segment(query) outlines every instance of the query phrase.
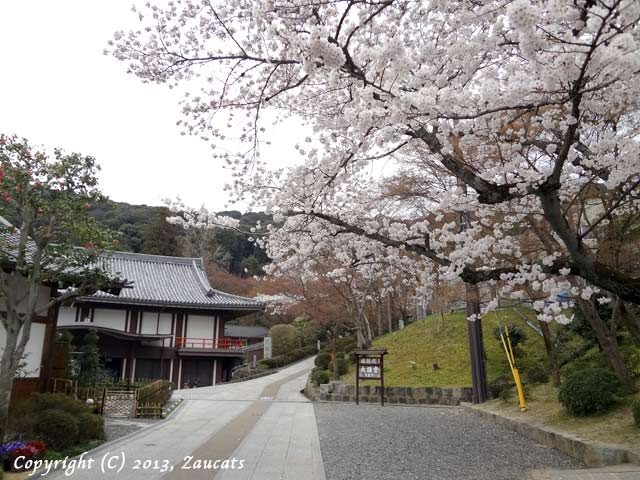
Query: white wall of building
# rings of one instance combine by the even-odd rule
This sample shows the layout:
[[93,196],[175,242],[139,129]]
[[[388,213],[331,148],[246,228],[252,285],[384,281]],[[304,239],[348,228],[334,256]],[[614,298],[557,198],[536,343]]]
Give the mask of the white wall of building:
[[142,334],[156,334],[158,327],[158,312],[144,312],[142,315],[142,319],[141,324],[138,331]]
[[187,323],[187,332],[186,336],[190,338],[205,338],[210,339],[214,338],[215,316],[207,316],[189,315]]
[[170,334],[172,325],[172,314],[168,313],[161,313],[159,318],[158,333],[161,334]]
[[75,324],[76,308],[75,306],[71,307],[61,306],[58,313],[58,318],[57,325],[60,326],[67,325],[71,325]]
[[126,314],[126,310],[104,309],[95,309],[92,326],[108,328],[124,331],[125,330]]
[[[39,377],[46,326],[45,324],[37,323],[33,323],[31,329],[30,337],[25,349],[25,356],[22,361],[26,364],[21,373],[21,377],[34,378]],[[3,326],[0,324],[0,355],[2,355],[6,342],[6,332]]]

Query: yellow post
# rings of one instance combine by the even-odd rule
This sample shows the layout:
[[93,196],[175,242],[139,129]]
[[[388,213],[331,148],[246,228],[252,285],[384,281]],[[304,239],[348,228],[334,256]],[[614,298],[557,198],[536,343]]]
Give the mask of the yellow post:
[[[518,369],[515,362],[515,357],[510,340],[507,326],[504,327],[505,333],[501,333],[500,335],[503,346],[515,381],[519,399],[520,408],[522,413],[526,412],[527,408],[522,385]],[[505,339],[505,335],[506,337],[506,342]]]

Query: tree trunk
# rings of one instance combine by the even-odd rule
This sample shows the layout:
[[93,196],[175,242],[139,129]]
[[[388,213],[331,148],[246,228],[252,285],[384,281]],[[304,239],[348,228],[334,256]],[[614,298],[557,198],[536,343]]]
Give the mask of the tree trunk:
[[560,370],[557,352],[557,350],[554,344],[551,330],[549,326],[548,322],[538,320],[543,336],[545,348],[549,361],[552,377],[552,382],[555,388],[559,387],[561,382],[560,377]]
[[13,325],[10,318],[7,324],[9,328],[6,329],[6,338],[0,366],[0,434],[0,439],[3,440],[6,433],[11,394],[13,386],[13,382],[20,363],[24,349],[20,349],[18,345],[18,338],[20,330]]
[[637,306],[627,306],[624,302],[620,302],[620,312],[623,323],[632,336],[638,341],[640,341],[640,313],[638,310]]
[[392,333],[393,329],[393,318],[392,314],[391,297],[391,293],[387,294],[387,311],[388,321],[389,333]]
[[482,329],[479,289],[477,284],[466,283],[467,319],[470,349],[472,382],[473,388],[473,403],[483,403],[489,399],[487,383],[486,362],[486,358],[483,341]]
[[[611,332],[608,331],[606,325],[598,313],[595,304],[591,301],[587,301],[578,296],[577,301],[579,307],[592,326],[597,339],[612,369],[625,389],[629,391],[635,391],[635,387],[632,376],[625,363],[618,346],[615,329]],[[616,320],[612,318],[612,324]]]

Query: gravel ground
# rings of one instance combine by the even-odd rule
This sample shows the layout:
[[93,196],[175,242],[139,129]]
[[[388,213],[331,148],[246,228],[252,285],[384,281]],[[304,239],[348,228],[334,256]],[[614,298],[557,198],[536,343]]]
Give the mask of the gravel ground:
[[151,424],[158,422],[160,420],[150,419],[131,419],[123,418],[105,417],[105,427],[106,441],[114,440],[139,430]]
[[580,468],[585,466],[553,449],[544,447],[502,427],[483,420],[458,408],[381,406],[327,403],[314,404],[327,480],[486,480],[507,480],[524,478],[528,470],[544,468]]

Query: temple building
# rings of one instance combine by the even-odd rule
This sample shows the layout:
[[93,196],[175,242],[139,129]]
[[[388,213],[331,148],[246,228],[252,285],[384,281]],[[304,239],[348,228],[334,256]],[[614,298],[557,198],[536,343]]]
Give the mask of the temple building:
[[261,312],[265,305],[254,299],[228,294],[213,289],[209,283],[201,259],[115,252],[105,260],[105,266],[113,273],[132,282],[132,287],[123,289],[118,296],[103,292],[76,299],[73,304],[61,306],[58,313],[57,330],[70,330],[75,335],[81,335],[90,329],[95,329],[99,336],[99,350],[108,374],[123,379],[169,379],[179,388],[187,386],[209,386],[230,379],[232,368],[246,361],[259,345],[259,338],[240,336],[243,328],[236,328],[237,335],[229,335],[234,329],[225,327],[226,322],[243,316]]

